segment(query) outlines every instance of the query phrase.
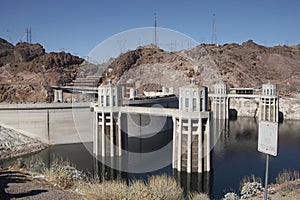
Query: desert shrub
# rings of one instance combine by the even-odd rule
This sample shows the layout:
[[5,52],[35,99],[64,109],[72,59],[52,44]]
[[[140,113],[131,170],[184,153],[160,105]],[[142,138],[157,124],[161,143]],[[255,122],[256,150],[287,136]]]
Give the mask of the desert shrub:
[[163,175],[159,176],[153,176],[149,178],[148,187],[150,195],[150,199],[171,199],[169,200],[176,199],[183,199],[183,190],[178,184],[174,178],[166,175]]
[[121,181],[105,181],[101,183],[89,182],[79,182],[76,186],[78,191],[82,194],[83,194],[84,198],[90,200],[105,200],[112,199],[110,200],[117,199],[128,199],[128,188],[125,182]]
[[299,171],[295,170],[284,170],[278,174],[276,178],[276,180],[275,178],[277,184],[281,184],[288,181],[292,181],[300,178],[300,176]]
[[209,200],[210,199],[208,195],[203,193],[191,193],[190,195],[189,193],[188,199],[191,200]]
[[249,176],[246,176],[241,180],[240,185],[240,189],[242,189],[242,187],[243,187],[245,183],[249,183],[253,182],[262,183],[262,179],[261,178],[256,176],[253,174]]
[[52,164],[51,162],[50,168],[45,168],[44,172],[43,172],[47,178],[51,181],[55,182],[58,186],[66,189],[71,188],[75,183],[76,182],[84,179],[85,177],[83,173],[75,168],[75,166],[71,165],[70,162],[65,161],[61,160],[55,160]]
[[242,179],[240,187],[241,189],[241,198],[244,199],[250,198],[257,195],[259,193],[264,190],[263,189],[262,182],[260,177],[256,177],[255,175],[250,175],[252,176],[247,176]]

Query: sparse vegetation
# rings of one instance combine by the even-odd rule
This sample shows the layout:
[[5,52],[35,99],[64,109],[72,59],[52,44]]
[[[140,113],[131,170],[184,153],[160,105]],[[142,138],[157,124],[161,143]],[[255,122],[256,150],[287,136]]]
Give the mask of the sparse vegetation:
[[300,176],[299,171],[295,170],[282,170],[284,171],[280,172],[276,178],[276,182],[277,184],[281,184],[289,181],[293,181],[300,178]]
[[75,185],[78,181],[83,180],[85,176],[84,176],[82,172],[78,170],[69,162],[61,160],[55,160],[51,165],[49,169],[47,168],[43,169],[43,174],[52,182],[53,182],[59,187],[66,189],[68,189]]
[[209,200],[210,199],[208,195],[204,193],[193,193],[189,195],[189,200]]
[[[24,166],[28,166],[26,169],[31,173],[33,177],[43,177],[54,186],[64,189],[76,191],[82,195],[85,199],[92,200],[114,199],[135,200],[172,200],[174,199],[179,200],[187,198],[190,200],[209,200],[208,195],[196,193],[190,194],[186,197],[184,196],[184,192],[174,178],[166,175],[155,176],[149,177],[148,183],[141,180],[134,180],[128,184],[123,180],[116,180],[108,181],[106,180],[100,183],[100,178],[96,176],[89,178],[80,171],[75,168],[75,166],[68,162],[61,159],[57,159],[51,164],[49,168],[46,168],[44,163],[40,160],[32,161],[27,165],[19,161],[18,163],[14,165],[14,170],[22,166],[24,171]],[[40,176],[36,173],[42,174]]]
[[241,180],[240,185],[240,189],[242,189],[242,187],[246,184],[244,183],[249,183],[253,182],[262,183],[262,179],[261,178],[256,176],[253,174],[249,176],[246,176]]

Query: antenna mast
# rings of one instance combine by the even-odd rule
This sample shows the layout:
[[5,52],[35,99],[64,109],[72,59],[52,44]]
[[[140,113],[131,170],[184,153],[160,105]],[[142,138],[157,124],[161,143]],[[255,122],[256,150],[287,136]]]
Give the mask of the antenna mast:
[[157,20],[156,13],[154,13],[154,41],[153,42],[156,49],[158,46],[157,30]]
[[213,44],[217,44],[217,38],[216,23],[216,14],[213,14],[212,30],[212,34],[211,43]]
[[27,43],[31,43],[32,36],[31,35],[31,28],[27,28],[26,30],[27,42]]

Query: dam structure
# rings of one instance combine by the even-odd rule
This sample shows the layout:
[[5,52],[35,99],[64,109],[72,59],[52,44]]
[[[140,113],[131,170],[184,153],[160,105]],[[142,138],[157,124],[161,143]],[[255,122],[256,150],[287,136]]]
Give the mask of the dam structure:
[[146,107],[123,105],[123,96],[121,87],[110,84],[98,87],[98,101],[92,107],[94,114],[95,127],[93,129],[93,153],[97,156],[109,158],[120,156],[127,153],[128,147],[128,138],[130,134],[128,131],[128,125],[124,125],[124,115],[126,117],[130,114],[148,114],[149,116],[166,117],[171,118],[173,123],[172,150],[172,168],[178,171],[184,171],[190,173],[195,172],[199,173],[211,171],[211,150],[212,130],[211,121],[213,116],[211,111],[208,111],[208,91],[207,87],[198,86],[193,81],[190,85],[179,88],[179,108]]

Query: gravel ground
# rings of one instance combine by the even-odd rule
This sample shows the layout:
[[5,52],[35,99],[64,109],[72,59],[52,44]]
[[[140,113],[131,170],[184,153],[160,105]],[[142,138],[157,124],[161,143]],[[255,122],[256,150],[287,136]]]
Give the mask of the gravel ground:
[[63,191],[57,188],[52,187],[43,180],[35,179],[33,180],[30,175],[23,172],[15,171],[10,171],[3,169],[5,170],[0,170],[0,199],[3,200],[16,199],[21,200],[25,199],[36,200],[75,200],[79,200],[83,199],[81,195],[67,191]]

